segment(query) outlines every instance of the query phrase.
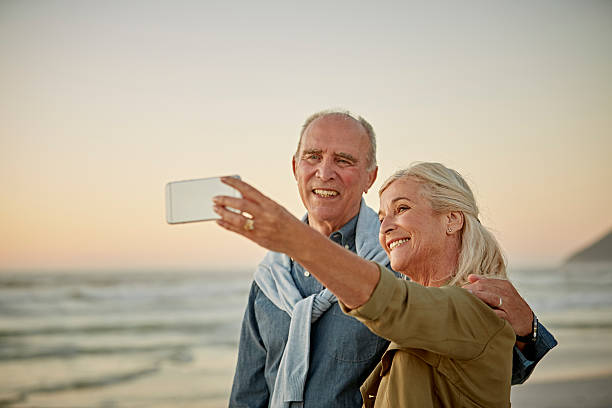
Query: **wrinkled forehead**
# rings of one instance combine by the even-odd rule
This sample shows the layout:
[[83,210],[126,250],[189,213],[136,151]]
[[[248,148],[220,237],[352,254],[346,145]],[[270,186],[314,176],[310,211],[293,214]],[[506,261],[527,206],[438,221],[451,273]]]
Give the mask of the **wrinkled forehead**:
[[357,121],[349,116],[340,114],[332,114],[314,120],[305,130],[301,141],[300,152],[307,150],[317,150],[330,153],[350,153],[354,155],[365,156],[369,148],[369,138],[367,133],[363,126]]

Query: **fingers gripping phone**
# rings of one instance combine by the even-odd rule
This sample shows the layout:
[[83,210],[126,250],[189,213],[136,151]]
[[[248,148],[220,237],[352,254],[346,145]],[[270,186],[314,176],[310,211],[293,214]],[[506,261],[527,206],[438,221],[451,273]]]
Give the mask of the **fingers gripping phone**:
[[[177,181],[167,183],[165,192],[166,202],[166,221],[170,224],[174,224],[213,220],[221,218],[213,211],[213,206],[212,197],[222,195],[234,197],[241,197],[241,194],[235,189],[221,182],[220,177],[205,178]],[[231,176],[240,179],[238,175]]]

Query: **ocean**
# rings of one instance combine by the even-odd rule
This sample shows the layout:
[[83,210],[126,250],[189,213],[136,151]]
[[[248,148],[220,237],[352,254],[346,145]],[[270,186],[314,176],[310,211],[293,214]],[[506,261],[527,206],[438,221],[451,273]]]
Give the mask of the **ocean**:
[[[251,271],[78,271],[66,272],[0,271],[0,407],[208,407],[215,408],[226,407],[235,365],[240,324],[251,281]],[[612,372],[612,264],[598,264],[535,270],[510,271],[511,279],[542,321],[559,340],[560,345],[545,358],[534,374],[533,381],[550,381]]]
[[216,407],[225,406],[234,370],[240,323],[250,284],[250,273],[141,271],[107,272],[22,272],[0,274],[0,407]]

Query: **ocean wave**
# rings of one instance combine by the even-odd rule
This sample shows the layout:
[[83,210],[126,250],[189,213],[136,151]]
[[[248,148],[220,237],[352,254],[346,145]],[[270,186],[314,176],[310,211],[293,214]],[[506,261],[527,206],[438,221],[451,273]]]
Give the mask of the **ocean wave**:
[[[170,352],[174,355],[184,355],[184,351],[196,347],[222,347],[232,349],[237,348],[238,333],[238,326],[220,325],[198,325],[191,332],[185,327],[174,327],[170,330],[165,326],[166,334],[158,328],[154,329],[150,328],[133,330],[123,330],[126,328],[102,328],[89,331],[76,331],[72,329],[53,328],[30,330],[4,331],[0,337],[0,361],[9,361],[47,359],[73,359],[87,356],[106,355],[166,354]],[[113,336],[120,335],[109,344],[107,334]],[[75,336],[77,333],[91,339],[86,343],[81,340],[82,336]],[[178,340],[173,336],[178,332],[184,336]],[[36,338],[37,336],[45,339],[44,343],[40,343]],[[162,335],[171,333],[170,340]],[[144,342],[145,337],[150,340]]]
[[174,361],[184,361],[189,359],[185,357],[190,355],[189,350],[197,344],[159,344],[157,345],[111,346],[102,346],[92,347],[72,345],[65,345],[41,348],[40,347],[32,348],[27,346],[5,347],[0,347],[0,361],[8,361],[27,360],[57,358],[64,359],[96,355],[137,354],[149,354],[162,353],[170,359]]
[[134,334],[145,334],[167,332],[175,332],[191,334],[208,333],[222,329],[236,326],[237,322],[219,321],[215,322],[157,322],[122,325],[88,325],[73,327],[49,326],[49,327],[14,329],[0,329],[0,338],[28,336],[51,335],[97,334],[115,334],[119,333]]
[[551,322],[546,321],[546,326],[552,329],[612,329],[612,321],[582,321],[568,322],[556,321],[552,320]]
[[236,335],[228,335],[220,336],[209,332],[207,335],[198,337],[195,341],[191,340],[180,342],[148,344],[137,344],[125,345],[121,344],[113,345],[86,345],[75,343],[58,343],[51,345],[28,344],[19,341],[13,342],[0,342],[0,361],[6,362],[11,361],[45,359],[74,359],[88,356],[132,355],[141,354],[162,355],[166,358],[175,361],[185,361],[191,359],[191,349],[201,347],[220,347],[235,350],[238,345],[238,339]]
[[187,284],[205,285],[207,283],[217,283],[225,285],[241,285],[248,284],[251,280],[251,273],[237,272],[224,273],[217,271],[123,271],[118,270],[103,272],[98,271],[82,272],[67,271],[49,272],[24,271],[14,272],[0,270],[0,289],[39,288],[55,288],[79,286],[97,288],[103,288],[122,287],[128,285],[139,285],[150,286],[161,285],[165,287]]
[[33,387],[17,391],[14,396],[6,398],[0,399],[0,406],[8,406],[27,401],[30,395],[44,393],[55,393],[67,391],[105,387],[108,386],[135,380],[151,375],[159,371],[160,366],[160,362],[156,362],[152,367],[145,368],[123,373],[117,373],[100,377],[88,378],[79,378],[71,381]]
[[96,316],[120,313],[122,315],[126,313],[143,315],[193,312],[211,310],[223,306],[223,310],[236,310],[241,313],[246,303],[248,288],[217,285],[188,285],[164,287],[157,284],[153,285],[136,287],[128,285],[109,289],[96,289],[76,286],[50,290],[0,289],[0,316],[17,317],[37,317]]

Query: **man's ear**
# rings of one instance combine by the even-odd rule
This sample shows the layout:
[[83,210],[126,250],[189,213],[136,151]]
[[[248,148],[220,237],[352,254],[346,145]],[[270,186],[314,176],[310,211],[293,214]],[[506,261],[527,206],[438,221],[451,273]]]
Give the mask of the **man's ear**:
[[464,222],[464,217],[463,212],[459,211],[452,211],[447,214],[447,232],[449,235],[455,233],[463,228]]
[[376,166],[373,170],[368,173],[368,185],[364,192],[365,194],[369,190],[377,178],[378,166]]
[[294,177],[297,181],[296,168],[296,159],[294,154],[292,157],[292,169]]

